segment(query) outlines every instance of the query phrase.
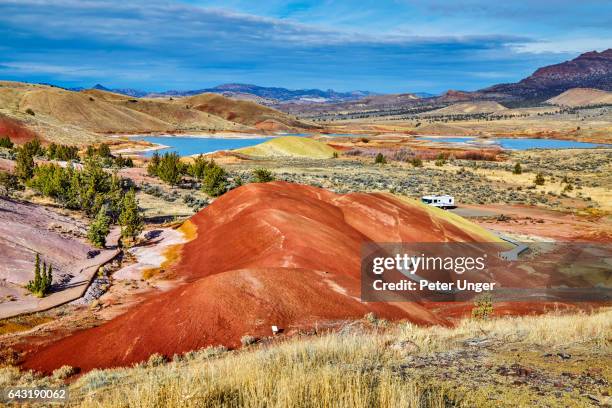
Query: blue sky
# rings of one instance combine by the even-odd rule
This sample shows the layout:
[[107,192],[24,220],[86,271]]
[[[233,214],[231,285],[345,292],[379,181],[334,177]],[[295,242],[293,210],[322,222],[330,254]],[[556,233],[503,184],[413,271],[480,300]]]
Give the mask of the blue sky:
[[91,86],[98,82],[110,87],[130,87],[148,90],[195,89],[231,82],[251,83],[266,86],[386,92],[442,92],[448,89],[474,90],[502,82],[514,82],[530,74],[538,67],[574,58],[582,52],[612,48],[612,2],[603,0],[564,1],[555,0],[493,2],[489,0],[444,1],[438,0],[356,0],[318,1],[189,0],[179,1],[155,0],[0,0],[0,79],[55,83],[62,86]]

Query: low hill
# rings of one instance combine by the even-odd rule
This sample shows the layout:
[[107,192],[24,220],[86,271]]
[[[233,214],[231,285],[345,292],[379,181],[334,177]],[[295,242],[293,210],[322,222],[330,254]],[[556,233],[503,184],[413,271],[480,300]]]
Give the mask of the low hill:
[[136,98],[100,89],[73,91],[51,86],[4,81],[0,83],[0,113],[7,117],[20,123],[27,129],[50,141],[74,144],[85,144],[102,140],[105,134],[116,133],[176,132],[187,131],[225,131],[290,130],[314,128],[314,125],[304,123],[273,109],[264,107],[252,102],[232,100],[219,95],[204,96],[200,95],[184,99],[162,98]]
[[69,365],[85,371],[100,367],[123,366],[144,360],[156,352],[169,356],[211,345],[238,347],[242,336],[251,335],[259,337],[270,335],[270,325],[278,325],[288,335],[303,329],[329,327],[349,319],[358,319],[371,312],[386,319],[406,319],[419,324],[449,324],[446,320],[417,302],[383,303],[360,301],[362,244],[368,242],[485,242],[499,240],[487,231],[453,214],[413,201],[403,202],[390,195],[357,193],[341,195],[313,187],[282,182],[249,184],[226,193],[189,220],[197,229],[197,237],[183,246],[172,272],[185,283],[180,286],[147,299],[124,314],[101,326],[76,333],[29,354],[23,366],[47,372],[64,365]]
[[508,109],[497,102],[491,101],[476,101],[474,102],[457,103],[446,107],[423,113],[424,116],[435,115],[455,115],[468,114],[489,113],[500,112]]
[[612,92],[589,88],[574,88],[564,92],[546,101],[551,104],[565,106],[583,106],[603,104],[612,104]]
[[450,124],[444,123],[429,123],[414,129],[416,133],[424,135],[445,135],[452,136],[459,135],[466,136],[473,135],[473,131],[462,127]]
[[295,136],[285,136],[272,139],[258,145],[239,149],[236,151],[250,156],[261,157],[274,157],[283,156],[288,157],[321,158],[331,158],[336,150],[322,142],[308,138]]
[[54,88],[32,90],[24,93],[19,102],[19,110],[23,112],[33,111],[35,115],[42,115],[50,117],[63,124],[67,124],[81,127],[86,130],[102,133],[107,132],[119,132],[158,131],[167,130],[167,124],[156,118],[104,100],[97,99],[81,93]]
[[288,130],[298,128],[317,128],[315,125],[302,122],[287,114],[268,107],[263,106],[247,100],[235,100],[216,94],[207,93],[184,98],[176,101],[176,103],[184,104],[194,109],[221,117],[229,121],[266,130]]

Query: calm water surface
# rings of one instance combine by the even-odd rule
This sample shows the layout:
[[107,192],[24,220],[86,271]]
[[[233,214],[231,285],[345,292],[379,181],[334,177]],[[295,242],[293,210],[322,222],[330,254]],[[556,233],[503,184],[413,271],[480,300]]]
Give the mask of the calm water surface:
[[567,149],[584,148],[607,147],[612,147],[610,144],[599,144],[556,139],[531,139],[527,138],[523,139],[505,138],[479,139],[471,137],[419,137],[420,140],[428,140],[442,143],[459,144],[465,144],[479,146],[498,146],[504,149],[517,150],[540,149]]
[[[161,136],[147,136],[136,138],[139,140],[144,140],[149,142],[169,146],[167,148],[156,151],[161,154],[168,152],[176,152],[181,156],[186,156],[198,154],[203,154],[223,150],[229,150],[252,146],[267,141],[271,137],[237,138],[189,137]],[[155,151],[149,151],[142,154],[146,157],[151,157]]]

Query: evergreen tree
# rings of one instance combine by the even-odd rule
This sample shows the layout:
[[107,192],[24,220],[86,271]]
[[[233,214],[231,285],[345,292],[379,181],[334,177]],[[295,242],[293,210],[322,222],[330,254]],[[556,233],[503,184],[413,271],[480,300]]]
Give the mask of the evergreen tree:
[[132,189],[123,197],[121,212],[119,218],[119,223],[121,226],[121,237],[130,240],[134,240],[142,231],[144,227],[143,219],[138,210],[138,203],[136,199],[134,189]]
[[11,149],[14,145],[13,143],[8,136],[3,136],[5,137],[0,138],[0,147]]
[[15,172],[18,178],[23,181],[27,181],[31,179],[34,173],[35,165],[33,155],[29,150],[24,147],[17,149],[16,163]]
[[35,282],[39,282],[40,280],[40,257],[38,253],[36,255],[35,262],[34,281]]
[[47,286],[47,267],[46,262],[43,261],[43,267],[40,274],[40,288],[43,288]]
[[82,203],[81,190],[82,190],[80,173],[74,170],[71,174],[70,182],[67,193],[67,199],[65,204],[67,208],[74,209],[82,209]]
[[159,163],[157,170],[157,176],[163,181],[169,184],[174,185],[178,184],[181,180],[184,173],[186,173],[186,166],[182,163],[181,163],[179,155],[175,152],[170,152],[163,155]]
[[516,163],[514,167],[513,174],[522,174],[522,168],[520,164],[521,163]]
[[225,193],[227,189],[228,185],[227,173],[223,168],[217,165],[212,161],[207,170],[202,185],[202,190],[207,194],[213,197],[219,196]]
[[52,276],[53,270],[52,264],[51,266],[50,264],[47,273],[47,282],[48,288],[50,288],[52,284],[53,274]]
[[113,156],[112,155],[110,149],[110,148],[106,143],[105,145],[104,143],[99,145],[98,150],[97,152],[99,156],[104,158]]
[[23,188],[19,183],[17,176],[8,172],[0,171],[0,196],[6,197],[10,197],[13,191]]
[[193,177],[199,180],[201,180],[204,178],[206,170],[209,165],[208,161],[207,161],[203,155],[198,155],[200,156],[195,157],[193,163],[189,166],[188,173]]
[[90,226],[88,233],[88,238],[93,245],[97,247],[103,248],[106,244],[106,238],[110,231],[110,220],[106,213],[106,207],[102,206],[98,212],[96,217]]
[[40,258],[38,252],[36,256],[34,274],[34,280],[29,281],[26,287],[30,292],[39,297],[44,297],[50,290],[52,282],[52,267],[50,264],[48,269],[45,261],[43,264],[43,268],[41,272],[40,265]]
[[379,152],[376,156],[375,159],[375,164],[385,164],[386,162],[386,160],[383,154]]
[[154,153],[149,162],[147,166],[147,174],[151,176],[157,176],[157,174],[160,162],[160,157],[158,153],[159,152],[154,152]]

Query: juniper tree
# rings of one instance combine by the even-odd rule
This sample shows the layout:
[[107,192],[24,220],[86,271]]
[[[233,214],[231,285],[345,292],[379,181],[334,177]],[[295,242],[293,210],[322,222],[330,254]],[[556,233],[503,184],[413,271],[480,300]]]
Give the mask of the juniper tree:
[[49,291],[51,287],[52,281],[52,267],[50,264],[48,269],[45,261],[43,264],[42,272],[40,266],[40,257],[38,253],[36,255],[34,271],[34,279],[28,282],[26,287],[30,292],[39,297],[45,296]]
[[34,167],[35,167],[33,155],[29,150],[24,147],[17,149],[15,173],[20,180],[26,181],[32,178],[34,171]]
[[147,174],[151,176],[157,176],[157,172],[159,167],[160,161],[160,157],[158,153],[159,152],[154,152],[154,153],[149,162],[147,166]]
[[228,180],[226,171],[222,167],[217,165],[211,161],[211,163],[207,169],[206,174],[202,183],[202,190],[207,194],[213,197],[219,196],[225,193],[227,189],[228,185]]
[[125,239],[134,239],[142,232],[144,225],[142,217],[139,212],[138,207],[138,203],[136,199],[134,189],[131,189],[124,197],[122,201],[121,212],[119,216],[119,223],[121,226],[121,237]]
[[106,238],[110,231],[110,219],[106,213],[107,210],[105,206],[102,206],[99,210],[97,214],[88,231],[88,238],[93,245],[97,247],[103,248],[106,244]]

